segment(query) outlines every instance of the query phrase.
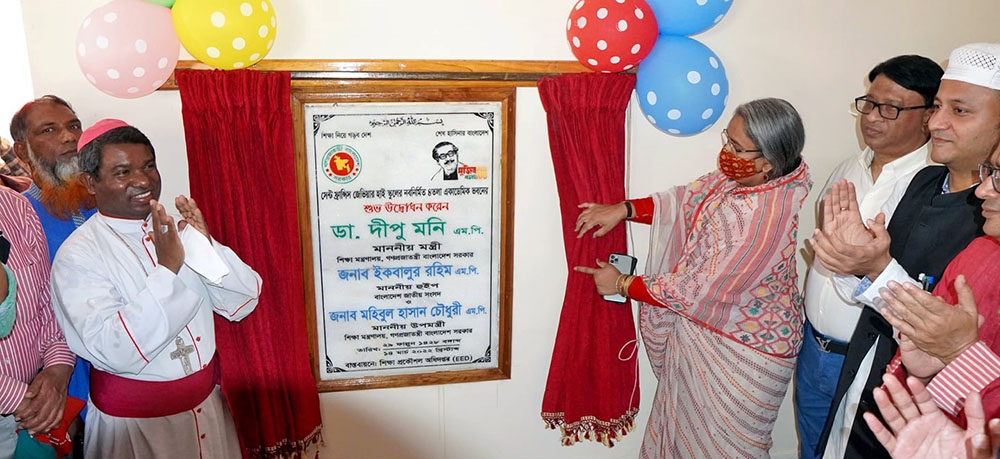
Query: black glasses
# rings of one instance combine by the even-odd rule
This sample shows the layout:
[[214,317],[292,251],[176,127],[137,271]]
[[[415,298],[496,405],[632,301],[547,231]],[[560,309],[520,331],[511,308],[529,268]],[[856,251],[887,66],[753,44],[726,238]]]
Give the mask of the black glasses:
[[723,129],[721,132],[721,136],[722,142],[724,147],[728,146],[733,152],[737,153],[741,153],[754,152],[759,153],[763,151],[760,149],[743,149],[732,142],[728,135],[727,129]]
[[881,117],[887,120],[897,120],[901,111],[931,108],[931,105],[926,105],[905,107],[901,107],[889,104],[883,104],[872,101],[865,96],[862,96],[855,99],[855,106],[858,112],[862,114],[870,114],[873,110],[877,109]]
[[987,178],[990,178],[994,189],[994,191],[1000,191],[1000,169],[999,169],[987,164],[979,164],[979,177],[981,182],[985,182]]

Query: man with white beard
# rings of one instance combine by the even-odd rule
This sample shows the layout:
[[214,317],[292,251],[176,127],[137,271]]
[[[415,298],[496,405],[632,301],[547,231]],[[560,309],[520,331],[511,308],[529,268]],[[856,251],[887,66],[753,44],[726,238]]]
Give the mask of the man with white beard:
[[[77,144],[82,132],[81,122],[68,102],[54,95],[46,95],[25,104],[12,118],[10,124],[10,134],[14,141],[13,150],[19,159],[30,166],[33,184],[23,193],[38,215],[47,243],[50,262],[54,260],[56,252],[69,235],[97,211],[95,200],[80,180],[79,159]],[[69,385],[68,394],[84,401],[88,401],[90,363],[78,357]],[[82,445],[82,430],[73,425],[70,434],[80,440],[75,444]],[[80,414],[80,421],[86,418],[87,407]]]
[[94,200],[80,181],[76,145],[82,131],[81,123],[69,103],[57,96],[46,95],[24,105],[13,117],[10,124],[10,133],[14,140],[13,149],[19,159],[30,165],[34,184],[24,193],[39,216],[48,243],[50,262],[59,247],[69,234],[96,212]]

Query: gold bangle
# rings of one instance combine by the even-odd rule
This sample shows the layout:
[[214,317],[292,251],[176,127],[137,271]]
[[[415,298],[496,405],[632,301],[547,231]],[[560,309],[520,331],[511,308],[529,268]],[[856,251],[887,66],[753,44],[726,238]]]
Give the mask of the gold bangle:
[[626,274],[620,274],[617,278],[615,284],[615,291],[619,294],[621,294],[621,286],[626,276]]
[[635,276],[629,275],[625,275],[621,283],[620,283],[618,291],[620,295],[624,297],[628,297],[628,287],[631,283]]

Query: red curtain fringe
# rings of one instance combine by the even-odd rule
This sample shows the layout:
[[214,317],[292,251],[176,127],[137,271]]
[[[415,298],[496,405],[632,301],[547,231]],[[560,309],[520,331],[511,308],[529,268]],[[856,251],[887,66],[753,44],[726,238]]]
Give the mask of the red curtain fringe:
[[[318,425],[307,437],[299,441],[294,441],[284,440],[273,446],[255,448],[247,450],[247,457],[253,459],[303,459],[310,448],[324,444],[322,437],[322,425]],[[315,455],[318,457],[318,450]]]
[[561,432],[561,443],[565,446],[570,446],[578,442],[585,440],[595,441],[603,444],[608,447],[613,447],[615,441],[619,441],[635,428],[635,418],[639,408],[635,408],[616,419],[604,421],[589,415],[581,416],[580,420],[567,424],[564,413],[542,413],[542,417],[547,429],[554,429],[559,428]]

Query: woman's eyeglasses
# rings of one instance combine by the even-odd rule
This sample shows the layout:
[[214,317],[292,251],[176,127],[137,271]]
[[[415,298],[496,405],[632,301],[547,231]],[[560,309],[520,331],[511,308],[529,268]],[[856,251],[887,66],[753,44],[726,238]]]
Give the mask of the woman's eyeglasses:
[[738,146],[732,142],[728,135],[727,129],[723,129],[721,132],[721,139],[724,147],[729,147],[733,152],[738,153],[760,153],[763,151],[760,149],[744,149]]

